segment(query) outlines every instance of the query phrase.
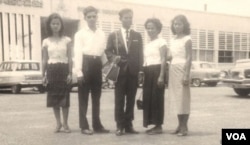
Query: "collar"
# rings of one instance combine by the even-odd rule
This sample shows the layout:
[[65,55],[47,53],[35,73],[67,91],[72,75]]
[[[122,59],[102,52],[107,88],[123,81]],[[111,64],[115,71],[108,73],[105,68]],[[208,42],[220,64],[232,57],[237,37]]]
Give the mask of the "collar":
[[[122,33],[126,33],[126,29],[122,27],[121,28]],[[131,28],[129,28],[128,30],[130,33],[131,29]]]
[[98,31],[100,29],[96,27],[96,31],[93,31],[92,28],[91,30],[87,24],[85,27],[85,30],[92,32],[93,32],[93,33]]

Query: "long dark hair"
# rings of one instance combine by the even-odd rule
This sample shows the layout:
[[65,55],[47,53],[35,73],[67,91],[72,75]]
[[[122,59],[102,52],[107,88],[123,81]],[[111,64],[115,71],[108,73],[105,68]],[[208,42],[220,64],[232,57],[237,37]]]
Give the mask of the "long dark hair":
[[179,15],[175,16],[173,20],[171,22],[171,30],[174,35],[176,35],[176,33],[174,27],[174,21],[178,19],[179,20],[183,23],[184,27],[183,32],[185,35],[189,35],[190,33],[190,25],[185,15]]
[[61,27],[59,31],[59,36],[61,37],[63,35],[64,27],[63,21],[61,17],[58,13],[54,13],[50,14],[47,20],[46,27],[47,32],[48,36],[52,36],[53,34],[52,30],[51,29],[50,24],[53,19],[59,19],[59,20],[61,23]]

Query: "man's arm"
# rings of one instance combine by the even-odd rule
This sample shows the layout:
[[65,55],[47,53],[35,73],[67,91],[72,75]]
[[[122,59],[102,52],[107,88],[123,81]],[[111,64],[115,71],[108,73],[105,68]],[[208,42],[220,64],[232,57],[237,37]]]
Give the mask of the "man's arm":
[[143,43],[141,34],[139,32],[139,41],[140,45],[138,49],[139,49],[139,71],[142,72],[143,70],[143,60],[144,62],[143,57],[144,57],[143,50]]
[[83,61],[82,57],[83,57],[82,53],[81,42],[79,33],[76,33],[74,37],[74,60],[75,68],[77,75],[77,77],[81,77],[83,76],[82,69],[82,61]]
[[113,33],[111,33],[108,38],[106,47],[105,52],[105,53],[107,57],[108,61],[111,61],[109,62],[113,61],[114,56],[114,52],[113,49],[114,51],[113,40]]

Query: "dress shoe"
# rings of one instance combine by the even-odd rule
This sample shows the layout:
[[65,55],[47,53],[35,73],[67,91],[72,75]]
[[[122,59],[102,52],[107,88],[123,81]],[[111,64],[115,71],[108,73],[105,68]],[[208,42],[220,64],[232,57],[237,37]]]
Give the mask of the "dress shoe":
[[58,125],[57,125],[54,131],[56,133],[60,132],[60,130],[62,127],[62,125],[60,124]]
[[186,130],[182,131],[181,130],[178,134],[177,132],[177,136],[181,136],[179,137],[183,136],[187,136],[188,135],[188,131]]
[[104,128],[99,128],[101,129],[95,129],[94,132],[99,133],[109,133],[111,131]]
[[146,133],[150,135],[161,134],[162,132],[162,128],[160,127],[156,127],[152,129],[152,130],[148,132]]
[[123,129],[117,129],[116,132],[116,136],[120,136],[123,135]]
[[68,125],[63,125],[64,131],[66,133],[71,133],[71,131]]
[[129,128],[125,128],[125,132],[129,134],[138,134],[139,132],[133,129],[135,128],[131,127]]
[[178,128],[174,131],[170,133],[172,134],[178,134],[180,131],[180,127],[177,127]]
[[81,130],[82,135],[83,134],[90,135],[94,134],[92,133],[94,132],[88,129],[85,129]]

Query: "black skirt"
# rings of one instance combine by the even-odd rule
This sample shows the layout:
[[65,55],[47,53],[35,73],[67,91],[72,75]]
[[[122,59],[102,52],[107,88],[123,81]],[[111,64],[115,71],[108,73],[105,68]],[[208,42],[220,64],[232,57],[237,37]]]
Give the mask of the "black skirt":
[[161,125],[163,124],[164,114],[164,99],[165,87],[159,87],[157,84],[158,79],[160,72],[161,66],[159,65],[152,65],[144,68],[144,72],[145,78],[143,86],[143,126],[146,127],[149,125]]
[[70,85],[67,84],[67,77],[69,73],[68,64],[62,63],[56,63],[54,64],[48,64],[47,71],[47,77],[48,81],[47,90],[47,107],[69,107],[70,101],[69,97],[70,89]]

